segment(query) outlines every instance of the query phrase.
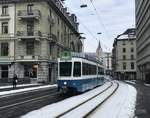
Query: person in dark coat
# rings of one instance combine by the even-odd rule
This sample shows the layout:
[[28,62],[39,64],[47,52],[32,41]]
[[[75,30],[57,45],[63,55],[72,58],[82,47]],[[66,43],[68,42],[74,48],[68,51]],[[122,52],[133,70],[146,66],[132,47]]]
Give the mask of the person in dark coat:
[[13,78],[13,82],[12,85],[13,83],[13,88],[17,88],[16,87],[18,80],[16,73]]

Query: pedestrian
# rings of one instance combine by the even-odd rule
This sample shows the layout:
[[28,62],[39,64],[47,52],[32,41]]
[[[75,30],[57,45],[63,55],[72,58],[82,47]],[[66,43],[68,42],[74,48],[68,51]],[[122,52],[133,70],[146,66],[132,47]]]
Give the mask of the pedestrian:
[[13,88],[17,88],[16,87],[18,80],[16,73],[13,78],[13,82],[12,85],[13,83]]

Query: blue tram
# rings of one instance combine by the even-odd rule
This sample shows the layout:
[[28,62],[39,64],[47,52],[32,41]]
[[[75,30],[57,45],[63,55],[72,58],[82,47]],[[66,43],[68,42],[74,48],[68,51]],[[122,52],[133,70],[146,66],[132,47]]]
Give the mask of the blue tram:
[[87,56],[86,54],[80,53],[72,53],[72,56],[70,60],[63,60],[59,58],[58,61],[58,82],[57,80],[58,86],[58,90],[72,90],[78,92],[83,92],[92,89],[97,86],[102,85],[104,82],[104,68],[103,64],[95,59],[95,58]]

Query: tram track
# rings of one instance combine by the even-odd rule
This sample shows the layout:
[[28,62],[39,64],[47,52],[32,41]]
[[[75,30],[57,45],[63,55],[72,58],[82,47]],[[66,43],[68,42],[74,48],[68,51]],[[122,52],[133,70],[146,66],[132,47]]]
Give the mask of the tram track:
[[[113,89],[114,90],[110,93],[112,94],[110,94],[103,100],[98,104],[88,111],[89,112],[83,113],[85,114],[79,117],[81,117],[86,118],[90,116],[90,114],[91,114],[99,107],[104,103],[115,93],[119,86],[119,84],[117,83],[111,82],[110,86],[109,86],[105,89],[99,93],[93,96],[87,100],[79,104],[64,112],[59,114],[60,115],[55,116],[55,118],[62,118],[69,117],[69,114],[73,114],[76,110],[79,110],[80,112],[80,108],[87,104],[93,100],[100,96],[111,89],[112,87]],[[117,85],[114,85],[115,84]]]
[[58,92],[57,93],[57,88],[51,89],[44,90],[37,92],[39,91],[33,92],[34,91],[28,93],[14,96],[6,98],[0,99],[1,100],[0,107],[0,118],[17,118],[29,112],[40,108],[53,103],[58,102],[72,96],[73,95],[63,95]]

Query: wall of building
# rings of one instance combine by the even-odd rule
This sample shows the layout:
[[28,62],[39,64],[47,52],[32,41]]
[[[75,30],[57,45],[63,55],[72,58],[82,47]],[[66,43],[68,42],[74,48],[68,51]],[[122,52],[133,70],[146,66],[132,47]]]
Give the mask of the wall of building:
[[[116,54],[118,64],[117,69],[117,71],[124,71],[126,70],[123,70],[123,65],[122,65],[124,61],[126,64],[127,64],[126,69],[127,67],[126,71],[132,71],[136,71],[136,41],[134,40],[130,41],[132,40],[125,40],[124,42],[127,44],[123,45],[123,41],[120,40],[118,41],[117,42],[117,48],[116,46],[117,50],[117,56]],[[131,69],[131,67],[130,63],[133,62],[135,63],[135,69],[133,69],[135,70]],[[131,59],[131,55],[134,55],[134,60]],[[126,50],[125,54],[123,51],[123,48],[127,49]],[[127,56],[126,57],[125,61],[123,58],[123,55]],[[134,52],[131,52],[131,48],[135,49],[134,50]],[[130,43],[133,42],[133,45]]]
[[150,29],[149,25],[150,23],[150,11],[149,13],[150,1],[148,0],[136,0],[136,21],[137,33],[136,31],[137,37],[137,69],[138,67],[137,72],[137,78],[142,80],[146,80],[150,81],[150,79],[148,78],[146,79],[150,73],[149,62],[150,64],[150,33],[149,35]]
[[[37,77],[38,81],[43,81],[48,82],[51,77],[51,82],[56,82],[57,74],[57,66],[56,62],[60,51],[66,49],[78,52],[82,51],[82,44],[79,38],[78,29],[76,24],[75,26],[75,22],[73,23],[76,28],[73,28],[69,22],[60,16],[62,14],[55,10],[54,11],[54,6],[53,6],[46,1],[36,1],[32,0],[35,2],[27,1],[25,2],[21,1],[16,3],[16,5],[14,4],[9,3],[9,12],[10,16],[9,25],[9,33],[14,37],[10,39],[10,37],[7,33],[8,36],[4,38],[0,38],[0,40],[7,40],[9,43],[9,56],[12,57],[15,55],[15,59],[11,60],[11,64],[7,65],[9,66],[9,78],[12,78],[15,72],[18,76],[18,78],[24,78],[24,65],[31,63],[32,65],[37,64],[38,66]],[[18,13],[21,9],[21,11],[25,10],[27,13],[27,5],[29,4],[33,4],[34,9],[39,10],[40,12],[40,17],[34,19],[34,30],[39,32],[40,30],[41,34],[39,38],[35,37],[30,38],[27,34],[22,38],[18,35],[18,31],[21,31],[26,32],[27,30],[27,19],[19,18]],[[28,40],[32,40],[30,39],[34,40],[34,46],[35,50],[34,51],[34,55],[27,55],[26,42]],[[70,17],[66,10],[67,9],[62,8],[62,12],[64,12],[68,19]],[[52,33],[56,39],[54,38],[50,38],[48,34],[49,34]],[[51,22],[49,20],[49,16],[52,20],[53,18],[54,24],[49,23]],[[51,76],[50,78],[49,68],[52,68],[51,72]],[[34,56],[39,56],[38,59],[33,59]],[[52,16],[50,17],[50,15],[50,10],[52,14]],[[0,20],[0,28],[1,24],[2,20]],[[72,42],[74,46],[74,48],[73,49]],[[51,24],[51,29],[50,31],[50,25]],[[51,51],[52,49],[51,54],[50,53],[50,49]],[[1,32],[1,28],[0,29],[0,34]],[[26,59],[23,57],[26,56]],[[1,5],[0,8],[1,9]]]

